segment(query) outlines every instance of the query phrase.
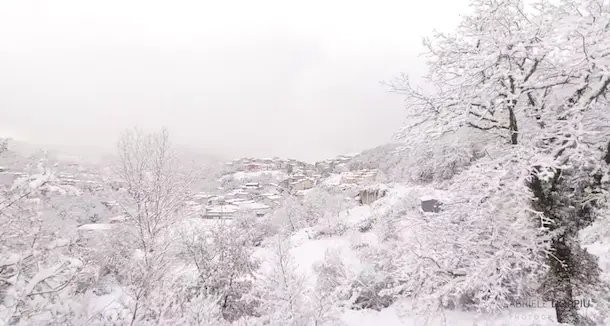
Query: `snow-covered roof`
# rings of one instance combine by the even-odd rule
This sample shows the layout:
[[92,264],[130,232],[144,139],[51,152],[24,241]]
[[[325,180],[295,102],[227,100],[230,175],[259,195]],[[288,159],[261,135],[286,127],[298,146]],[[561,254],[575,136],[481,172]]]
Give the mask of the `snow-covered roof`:
[[296,192],[296,195],[299,196],[305,196],[307,193],[312,191],[314,189],[306,189],[304,190],[300,190]]
[[239,209],[242,210],[265,210],[270,208],[269,206],[262,203],[254,202],[250,202],[252,203],[240,203],[239,205]]
[[229,195],[230,197],[230,195],[247,194],[249,193],[247,192],[242,189],[237,189],[233,190],[226,194]]
[[334,174],[336,175],[332,175],[324,180],[323,183],[325,185],[333,186],[334,185],[338,185],[341,183],[342,175],[340,174]]
[[212,206],[209,206],[205,209],[207,209],[207,213],[232,213],[236,212],[239,208],[238,206],[234,205],[216,205]]
[[224,202],[231,204],[235,204],[244,202],[248,202],[251,200],[239,198],[234,198],[232,199],[228,199]]
[[78,227],[78,230],[108,230],[112,228],[113,226],[110,224],[106,224],[100,223],[98,224],[85,224]]
[[274,178],[280,178],[285,176],[286,175],[284,172],[275,170],[271,170],[269,171],[264,171],[246,172],[240,171],[233,174],[232,177],[237,180],[247,179],[252,178],[257,178],[262,176],[266,174],[270,174]]

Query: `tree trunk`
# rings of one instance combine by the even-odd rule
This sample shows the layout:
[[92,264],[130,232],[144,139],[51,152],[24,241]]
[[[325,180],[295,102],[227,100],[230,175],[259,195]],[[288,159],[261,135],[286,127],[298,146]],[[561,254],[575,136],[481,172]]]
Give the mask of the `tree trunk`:
[[579,321],[578,306],[574,304],[573,290],[572,287],[573,282],[571,275],[573,275],[575,266],[573,262],[571,249],[567,243],[565,237],[562,237],[553,241],[551,248],[555,256],[550,263],[551,273],[555,279],[552,302],[556,314],[557,322],[562,323],[566,323],[572,325],[579,325]]
[[511,144],[514,145],[518,144],[518,139],[519,133],[518,129],[516,116],[514,112],[514,106],[516,105],[516,101],[513,100],[511,103],[511,107],[509,107],[509,129],[511,141]]

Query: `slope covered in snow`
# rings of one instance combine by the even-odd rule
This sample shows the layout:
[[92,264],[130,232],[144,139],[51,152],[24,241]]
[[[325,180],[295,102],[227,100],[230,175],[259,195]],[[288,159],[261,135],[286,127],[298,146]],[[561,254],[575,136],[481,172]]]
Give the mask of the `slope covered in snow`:
[[[427,187],[412,187],[396,185],[389,188],[387,195],[370,206],[357,206],[340,212],[335,218],[335,222],[341,221],[344,227],[340,233],[328,236],[320,235],[315,230],[318,226],[302,229],[292,234],[288,240],[290,244],[289,256],[296,264],[295,271],[305,279],[303,292],[313,292],[319,284],[320,272],[319,266],[327,261],[329,253],[338,254],[345,272],[351,274],[345,278],[357,281],[359,275],[381,272],[375,269],[376,263],[369,254],[374,250],[384,251],[386,245],[382,239],[387,232],[388,225],[380,219],[404,218],[406,222],[412,218],[425,218],[425,214],[419,208],[422,198],[434,198],[450,206],[454,196],[447,192]],[[456,326],[485,325],[509,326],[514,325],[556,325],[554,310],[550,303],[539,300],[526,303],[528,307],[512,307],[495,314],[481,313],[447,309],[439,312],[432,309],[426,313],[413,310],[413,301],[401,299],[380,310],[369,309],[357,310],[349,309],[343,310],[336,316],[344,325],[355,326],[376,324],[393,326],[402,325],[452,325]],[[271,238],[255,254],[264,261],[273,255],[274,242]],[[269,272],[270,267],[263,263],[262,272]],[[362,227],[372,220],[374,225],[368,229]],[[410,230],[400,230],[405,236],[409,236]],[[318,224],[323,225],[325,221],[320,220]],[[338,288],[346,284],[337,284]]]

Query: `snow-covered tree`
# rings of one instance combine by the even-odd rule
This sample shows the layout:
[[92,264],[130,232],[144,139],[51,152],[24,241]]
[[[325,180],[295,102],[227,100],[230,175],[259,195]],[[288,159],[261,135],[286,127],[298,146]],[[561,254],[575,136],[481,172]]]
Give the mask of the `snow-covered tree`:
[[280,207],[274,211],[270,223],[274,224],[281,231],[293,232],[305,228],[314,228],[316,233],[321,236],[326,235],[339,234],[346,230],[340,218],[340,213],[352,207],[356,204],[354,199],[350,198],[339,189],[335,189],[331,187],[318,186],[308,191],[306,195],[302,198],[294,196],[287,197]]
[[73,244],[70,238],[62,236],[62,223],[56,219],[56,215],[50,208],[49,199],[54,196],[76,196],[81,193],[73,187],[60,185],[58,180],[52,171],[44,167],[44,162],[39,162],[36,171],[18,179],[11,186],[0,189],[0,263],[0,324],[27,325],[42,321],[49,323],[62,323],[74,312],[70,306],[70,295],[74,295],[76,284],[75,279],[84,264],[73,251]]
[[183,248],[183,254],[187,262],[196,265],[197,282],[191,286],[197,296],[211,298],[215,300],[219,306],[222,317],[230,322],[242,317],[252,315],[252,303],[243,296],[250,291],[252,284],[252,275],[259,263],[252,258],[253,246],[253,240],[247,224],[231,223],[235,221],[216,220],[211,224],[200,226],[192,224],[180,232]]
[[[510,271],[514,267],[549,271],[542,278],[547,299],[562,303],[555,305],[558,322],[585,323],[571,303],[576,293],[592,295],[594,289],[602,288],[596,275],[597,266],[593,258],[579,247],[578,232],[598,216],[598,208],[604,206],[608,165],[603,159],[609,139],[606,93],[610,84],[608,52],[610,36],[610,5],[606,2],[589,0],[563,1],[558,4],[542,2],[527,8],[521,0],[473,0],[473,13],[465,18],[454,35],[438,33],[424,42],[428,49],[428,62],[427,91],[413,86],[404,78],[393,84],[395,90],[406,95],[411,119],[400,135],[405,139],[407,148],[418,147],[423,143],[436,144],[451,135],[476,142],[488,158],[472,174],[488,175],[488,179],[473,178],[462,181],[472,190],[479,186],[472,181],[495,185],[483,201],[462,208],[470,210],[449,217],[445,224],[465,227],[481,218],[493,222],[494,228],[471,227],[462,230],[462,236],[448,229],[445,238],[457,243],[454,252],[468,247],[467,241],[493,239],[494,246],[504,242],[504,250],[496,250],[495,256],[472,253],[468,256],[486,260],[475,263],[505,271],[495,284],[480,288],[474,296],[488,308],[501,307],[524,275]],[[423,246],[428,248],[412,254],[444,271],[447,279],[436,284],[446,287],[449,292],[478,284],[469,271],[457,272],[446,264],[452,260],[429,256],[431,252],[448,256],[451,247],[437,248],[435,238],[425,239]],[[513,238],[514,233],[527,238],[520,243]],[[533,196],[532,213],[524,211]],[[440,224],[435,237],[445,229]],[[519,206],[498,205],[506,202]],[[468,282],[457,286],[464,277]],[[492,274],[487,275],[487,282],[492,280]]]
[[118,161],[115,168],[115,173],[123,185],[122,195],[117,200],[126,216],[126,221],[113,228],[111,235],[105,243],[107,250],[105,268],[118,274],[120,282],[132,300],[128,305],[131,312],[131,324],[141,322],[160,319],[162,313],[154,306],[152,293],[164,290],[163,286],[169,286],[174,268],[172,264],[177,246],[170,236],[172,229],[183,216],[184,201],[189,200],[195,178],[194,170],[186,165],[170,142],[168,133],[165,129],[157,133],[147,134],[140,130],[134,129],[123,133],[118,143]]
[[307,279],[299,270],[296,262],[290,253],[291,245],[289,239],[282,235],[278,235],[272,238],[272,251],[268,260],[263,263],[263,267],[257,274],[253,296],[258,303],[257,312],[261,317],[257,320],[259,325],[282,325],[301,326],[318,325],[317,318],[312,300],[312,290],[307,283]]
[[317,187],[308,192],[303,201],[303,213],[313,218],[315,229],[318,235],[323,236],[328,236],[336,234],[340,234],[346,230],[344,223],[341,219],[340,214],[357,204],[354,199],[348,197],[341,191],[332,187]]

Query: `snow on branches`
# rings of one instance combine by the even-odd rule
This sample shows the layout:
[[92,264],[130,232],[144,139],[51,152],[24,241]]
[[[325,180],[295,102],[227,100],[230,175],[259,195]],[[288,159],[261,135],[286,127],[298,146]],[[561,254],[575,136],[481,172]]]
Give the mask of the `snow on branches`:
[[72,311],[60,302],[65,299],[65,293],[74,290],[74,279],[83,266],[83,262],[75,258],[70,250],[71,240],[59,237],[60,228],[51,221],[52,212],[48,210],[49,202],[53,196],[75,196],[81,193],[73,187],[61,185],[53,172],[45,168],[42,162],[38,164],[36,173],[18,178],[11,186],[0,190],[0,250],[0,323],[17,325],[28,324],[36,320],[57,321],[57,315],[67,315]]
[[[547,293],[552,292],[553,300],[570,301],[578,291],[591,288],[574,271],[575,266],[588,266],[589,284],[596,284],[596,265],[579,246],[578,232],[597,218],[600,209],[605,207],[608,176],[608,143],[610,139],[606,97],[610,83],[610,5],[605,1],[584,0],[537,3],[528,7],[522,0],[472,0],[473,14],[466,16],[454,34],[437,33],[424,41],[428,57],[427,92],[410,84],[408,77],[400,78],[392,84],[393,90],[406,96],[409,119],[406,126],[398,135],[411,148],[453,137],[473,143],[486,154],[480,161],[450,181],[448,187],[467,194],[468,203],[449,208],[423,224],[409,244],[418,245],[407,249],[418,262],[426,255],[431,268],[438,271],[421,280],[433,299],[439,299],[451,294],[471,292],[470,298],[480,308],[493,310],[505,306],[523,281],[523,271],[548,269],[548,273],[540,276]],[[556,309],[558,322],[584,323],[572,308],[559,305]],[[403,270],[418,275],[417,264]],[[463,130],[473,130],[485,136],[478,138]],[[473,264],[468,263],[458,257],[474,259]]]

